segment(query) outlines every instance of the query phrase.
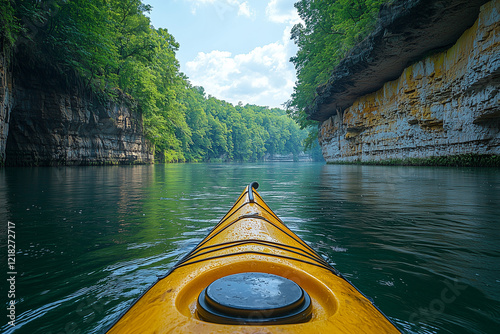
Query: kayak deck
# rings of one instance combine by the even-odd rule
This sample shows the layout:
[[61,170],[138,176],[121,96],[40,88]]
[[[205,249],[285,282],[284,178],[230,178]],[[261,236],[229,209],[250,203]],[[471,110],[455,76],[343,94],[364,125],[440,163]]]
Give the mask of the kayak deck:
[[[164,276],[139,298],[125,314],[109,329],[108,333],[281,333],[302,333],[306,332],[327,333],[399,333],[399,331],[371,302],[309,246],[289,229],[285,225],[271,210],[255,190],[259,186],[252,182],[244,191],[230,210],[205,238]],[[241,323],[237,324],[218,323],[202,320],[199,298],[211,283],[229,276],[243,273],[264,273],[278,276],[293,282],[304,290],[310,301],[310,309],[307,318],[303,317],[297,323],[283,324],[274,323],[264,324]],[[265,317],[264,311],[259,316]]]

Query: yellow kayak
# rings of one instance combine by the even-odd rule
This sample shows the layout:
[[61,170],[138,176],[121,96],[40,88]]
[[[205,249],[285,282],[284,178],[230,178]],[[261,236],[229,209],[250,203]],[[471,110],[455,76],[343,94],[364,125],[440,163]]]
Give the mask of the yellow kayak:
[[244,191],[230,210],[205,238],[147,291],[117,320],[107,333],[326,333],[400,333],[396,326],[381,313],[368,298],[361,293],[334,268],[288,228],[271,210],[256,191],[258,184],[254,181]]

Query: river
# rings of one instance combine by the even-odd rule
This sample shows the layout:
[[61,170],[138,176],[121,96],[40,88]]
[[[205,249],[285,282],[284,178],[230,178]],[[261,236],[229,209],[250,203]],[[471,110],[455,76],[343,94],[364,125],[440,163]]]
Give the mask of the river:
[[[405,333],[498,333],[500,320],[500,169],[490,169],[327,165],[320,163],[257,163],[253,164],[176,164],[137,166],[42,168],[0,168],[1,262],[5,277],[0,285],[0,291],[6,309],[15,299],[15,314],[14,328],[8,324],[9,318],[4,316],[1,325],[1,333],[98,333],[108,326],[138,296],[208,233],[211,228],[228,210],[250,181],[260,182],[259,193],[288,226],[313,247],[362,291]],[[15,234],[15,257],[8,252],[7,233]]]

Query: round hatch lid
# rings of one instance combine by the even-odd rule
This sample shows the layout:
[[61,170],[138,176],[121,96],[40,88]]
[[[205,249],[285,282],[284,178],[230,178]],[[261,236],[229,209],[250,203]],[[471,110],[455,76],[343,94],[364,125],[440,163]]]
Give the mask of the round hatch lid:
[[216,280],[200,293],[198,300],[198,314],[201,319],[209,322],[231,324],[287,324],[304,322],[310,319],[312,310],[310,297],[301,287],[294,282],[283,277],[267,273],[247,272],[226,276]]

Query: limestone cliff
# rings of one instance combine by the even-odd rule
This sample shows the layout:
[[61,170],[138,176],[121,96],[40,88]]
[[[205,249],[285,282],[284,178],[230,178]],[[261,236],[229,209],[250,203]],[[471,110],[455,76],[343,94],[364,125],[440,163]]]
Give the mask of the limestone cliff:
[[[319,139],[326,162],[345,161],[370,161],[464,154],[500,154],[500,108],[499,97],[500,69],[500,1],[494,0],[481,5],[484,1],[435,1],[398,1],[391,7],[385,8],[381,15],[381,22],[375,32],[345,60],[338,67],[327,85],[318,89],[318,97],[308,111],[310,118],[321,121]],[[442,47],[446,49],[428,55],[430,50]],[[433,10],[423,10],[423,4]]]
[[11,82],[11,73],[10,73],[7,65],[7,61],[3,53],[0,51],[0,166],[5,160],[5,150],[9,128],[9,119],[12,106],[11,91],[12,87]]
[[144,136],[141,116],[127,98],[122,96],[113,101],[98,96],[60,76],[41,71],[17,71],[12,75],[4,66],[0,66],[0,136],[0,152],[6,165],[19,166],[116,164],[149,163],[153,162],[153,154]]

